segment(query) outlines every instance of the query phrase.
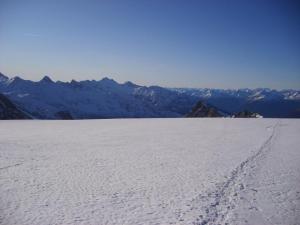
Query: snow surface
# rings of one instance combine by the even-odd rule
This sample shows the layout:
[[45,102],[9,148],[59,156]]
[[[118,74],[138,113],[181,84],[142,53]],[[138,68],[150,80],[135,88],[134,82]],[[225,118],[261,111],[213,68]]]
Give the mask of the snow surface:
[[143,119],[52,121],[0,121],[0,224],[6,225],[100,224],[133,225],[138,224],[270,224],[299,224],[300,218],[300,120],[256,119],[221,119]]

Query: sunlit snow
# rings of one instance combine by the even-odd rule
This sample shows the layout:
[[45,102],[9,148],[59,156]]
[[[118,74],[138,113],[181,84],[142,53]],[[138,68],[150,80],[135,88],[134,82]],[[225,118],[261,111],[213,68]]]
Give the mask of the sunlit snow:
[[85,224],[111,224],[122,225],[149,224],[256,224],[300,224],[300,120],[256,119],[223,119],[134,119],[55,121],[0,121],[0,224],[6,225]]

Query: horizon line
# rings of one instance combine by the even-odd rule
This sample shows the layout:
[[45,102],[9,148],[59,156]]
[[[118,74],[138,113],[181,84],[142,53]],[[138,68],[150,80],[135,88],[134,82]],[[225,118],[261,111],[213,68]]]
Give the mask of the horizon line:
[[143,85],[135,83],[129,80],[122,82],[120,82],[115,79],[108,76],[104,76],[100,79],[98,80],[94,79],[90,79],[80,80],[72,79],[67,81],[57,80],[59,79],[53,80],[50,75],[43,75],[40,80],[23,79],[22,75],[9,76],[5,74],[3,74],[0,70],[0,77],[3,76],[11,80],[11,79],[18,78],[27,81],[35,82],[36,83],[40,82],[44,79],[48,79],[49,78],[53,83],[57,83],[61,82],[62,83],[81,82],[88,81],[95,82],[99,82],[105,80],[105,79],[110,80],[120,85],[125,84],[129,82],[135,85],[142,87],[159,87],[169,89],[193,89],[198,90],[202,89],[221,90],[226,90],[230,91],[230,90],[234,91],[243,90],[257,90],[261,89],[268,90],[266,89],[273,91],[273,90],[278,91],[286,91],[290,90],[295,91],[300,91],[300,89],[288,88],[279,89],[275,88],[264,87],[248,88],[250,87],[232,88],[224,88],[204,87],[176,87],[161,86],[156,84],[150,85]]

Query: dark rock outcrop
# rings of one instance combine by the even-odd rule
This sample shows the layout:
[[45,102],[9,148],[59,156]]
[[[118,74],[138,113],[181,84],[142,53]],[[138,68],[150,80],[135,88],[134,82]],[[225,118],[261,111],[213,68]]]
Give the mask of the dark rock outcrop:
[[246,111],[239,112],[234,115],[235,118],[261,118],[262,116],[257,113],[252,112],[245,110]]
[[200,101],[193,107],[193,109],[185,116],[188,117],[222,117],[222,116],[215,107],[211,106],[208,105]]
[[30,119],[30,117],[20,110],[4,95],[0,93],[0,120],[18,119]]

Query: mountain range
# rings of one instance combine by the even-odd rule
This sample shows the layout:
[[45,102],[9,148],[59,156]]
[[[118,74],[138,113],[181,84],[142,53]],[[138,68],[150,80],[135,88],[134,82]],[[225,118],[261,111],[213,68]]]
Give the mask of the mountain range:
[[72,118],[76,119],[95,118],[144,118],[167,117],[182,117],[189,113],[198,102],[202,101],[217,108],[225,114],[230,115],[245,110],[247,110],[258,113],[265,117],[300,117],[300,91],[296,90],[273,90],[264,88],[258,89],[241,89],[233,90],[213,89],[167,88],[156,86],[143,86],[135,84],[129,81],[124,83],[119,83],[106,77],[100,80],[91,80],[63,82],[59,81],[54,82],[49,76],[45,76],[38,82],[23,79],[17,76],[10,78],[0,73],[0,92],[4,95],[20,110],[33,118],[42,119],[61,119]]
[[300,118],[300,91],[298,90],[286,89],[288,90],[276,90],[267,88],[247,89],[226,89],[212,89],[204,88],[200,89],[184,88],[175,88],[171,90],[173,90],[190,96],[197,97],[201,100],[222,110],[230,114],[235,114],[245,110],[253,112],[258,113],[264,117],[271,118]]

